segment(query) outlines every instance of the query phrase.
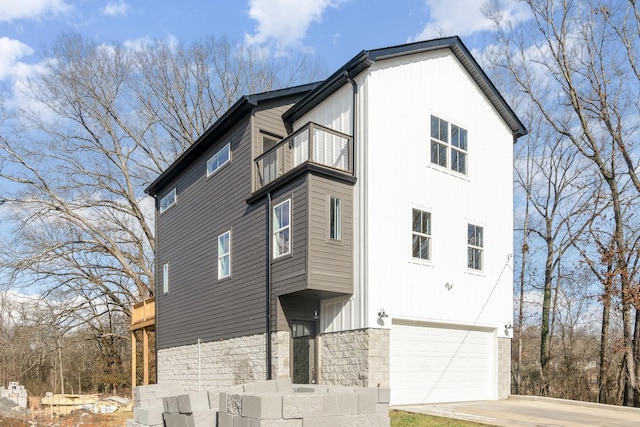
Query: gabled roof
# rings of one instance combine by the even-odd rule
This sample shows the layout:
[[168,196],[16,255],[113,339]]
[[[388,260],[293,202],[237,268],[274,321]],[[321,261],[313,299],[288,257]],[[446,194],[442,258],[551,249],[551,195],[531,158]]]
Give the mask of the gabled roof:
[[347,83],[349,78],[353,78],[378,61],[401,56],[444,49],[450,49],[454,55],[476,83],[511,130],[515,139],[528,133],[525,127],[478,64],[459,37],[455,36],[378,49],[362,51],[329,77],[282,115],[287,122],[293,122],[311,110]]
[[317,82],[304,85],[282,89],[256,94],[243,96],[232,106],[187,149],[155,180],[145,189],[146,193],[153,196],[157,194],[159,188],[165,185],[176,176],[189,164],[209,148],[205,141],[211,138],[215,139],[221,136],[241,120],[248,113],[261,102],[290,96],[303,94],[310,91],[321,83]]

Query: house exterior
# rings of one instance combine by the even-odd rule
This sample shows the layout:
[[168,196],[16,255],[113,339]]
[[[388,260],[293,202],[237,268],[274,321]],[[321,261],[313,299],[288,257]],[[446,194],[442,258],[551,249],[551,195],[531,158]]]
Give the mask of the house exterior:
[[509,394],[512,303],[512,154],[514,141],[527,131],[457,36],[451,37],[362,52],[322,82],[243,97],[146,190],[156,198],[156,337],[158,382],[178,381],[193,388],[212,388],[262,379],[290,376],[294,382],[392,387],[392,404],[505,398]]

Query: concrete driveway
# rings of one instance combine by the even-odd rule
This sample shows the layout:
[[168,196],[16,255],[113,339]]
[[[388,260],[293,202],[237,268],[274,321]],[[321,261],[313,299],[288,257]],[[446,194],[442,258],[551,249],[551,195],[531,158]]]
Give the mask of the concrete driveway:
[[529,396],[512,396],[506,400],[448,403],[421,405],[394,406],[393,409],[472,421],[479,423],[497,426],[556,427],[563,426],[569,427],[590,426],[623,427],[640,426],[640,409],[558,399]]

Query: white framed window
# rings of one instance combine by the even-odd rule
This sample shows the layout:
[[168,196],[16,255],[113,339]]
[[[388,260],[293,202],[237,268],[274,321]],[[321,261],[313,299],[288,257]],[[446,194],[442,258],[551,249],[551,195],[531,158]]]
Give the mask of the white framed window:
[[333,240],[341,240],[342,224],[342,218],[341,199],[330,195],[329,202],[329,238]]
[[230,151],[230,144],[228,143],[221,149],[212,156],[207,162],[207,176],[209,176],[216,172],[217,170],[230,161],[231,152]]
[[467,142],[467,130],[432,115],[431,118],[431,162],[438,165],[452,170],[462,174],[467,174],[467,157],[468,153]]
[[431,213],[414,208],[412,211],[412,257],[425,260],[431,260]]
[[166,263],[163,266],[162,275],[163,293],[168,293],[169,289],[169,265],[170,264]]
[[230,231],[228,231],[218,236],[218,279],[229,277],[231,273],[230,246],[231,246],[230,237]]
[[175,204],[177,199],[176,194],[176,190],[175,187],[172,191],[163,197],[162,197],[160,201],[159,206],[160,213],[164,212],[164,211]]
[[291,218],[291,199],[287,199],[287,200],[273,207],[273,256],[274,258],[288,254],[291,252],[290,237],[291,239],[291,226],[290,222]]
[[483,268],[483,227],[471,224],[468,224],[467,245],[467,269],[482,270]]

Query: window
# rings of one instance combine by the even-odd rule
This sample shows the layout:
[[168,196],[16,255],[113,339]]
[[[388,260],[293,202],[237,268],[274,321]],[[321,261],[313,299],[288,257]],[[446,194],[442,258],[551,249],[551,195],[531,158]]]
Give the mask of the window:
[[230,276],[230,231],[227,232],[219,236],[218,237],[218,279],[226,278]]
[[329,235],[330,239],[337,240],[341,240],[341,224],[342,220],[341,215],[341,199],[331,196],[329,202],[330,202],[329,209]]
[[277,205],[273,208],[273,244],[274,258],[284,255],[289,254],[291,249],[290,246],[290,198],[284,202]]
[[169,290],[169,264],[165,263],[163,266],[162,280],[163,286],[163,293],[167,293]]
[[479,270],[483,270],[483,227],[470,224],[468,224],[468,240],[467,263],[467,267],[470,269]]
[[207,176],[211,175],[230,160],[230,144],[226,144],[225,146],[210,158],[207,162]]
[[440,166],[448,168],[463,174],[467,174],[467,131],[464,129],[441,119],[435,116],[431,116],[431,162]]
[[425,260],[431,260],[431,255],[430,247],[431,241],[431,214],[417,209],[413,209],[412,216],[412,257]]
[[176,189],[174,188],[170,193],[166,195],[160,200],[160,204],[159,208],[161,213],[176,203]]

